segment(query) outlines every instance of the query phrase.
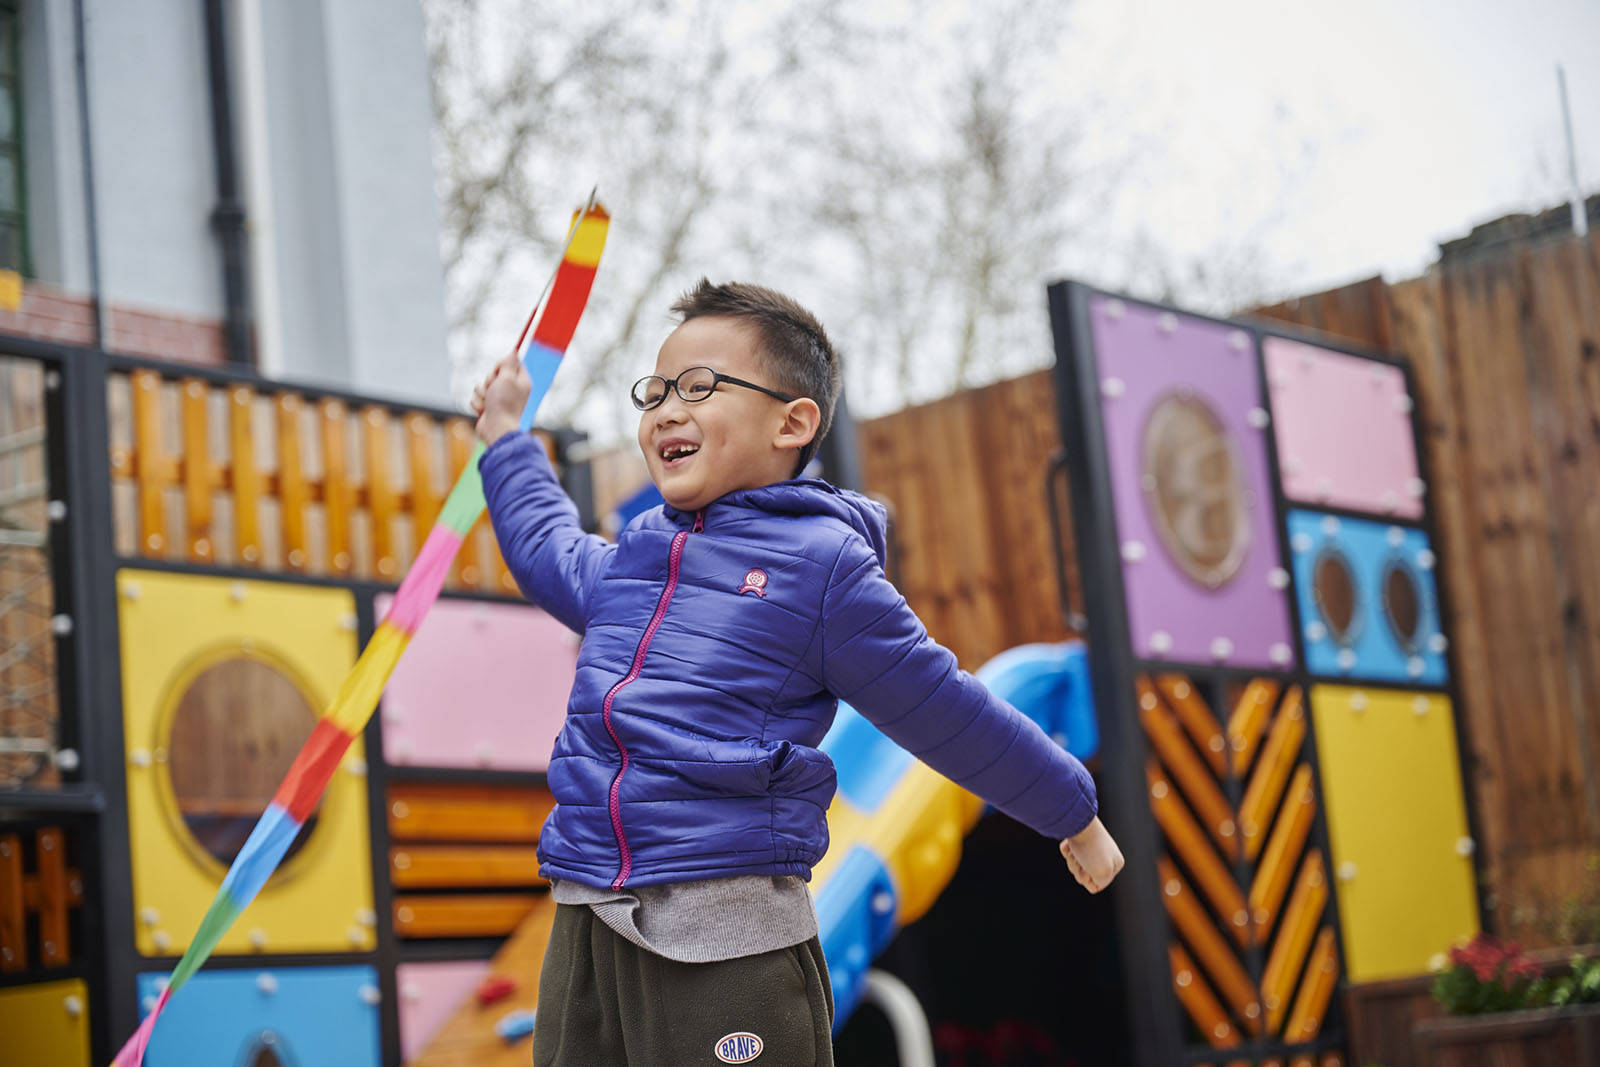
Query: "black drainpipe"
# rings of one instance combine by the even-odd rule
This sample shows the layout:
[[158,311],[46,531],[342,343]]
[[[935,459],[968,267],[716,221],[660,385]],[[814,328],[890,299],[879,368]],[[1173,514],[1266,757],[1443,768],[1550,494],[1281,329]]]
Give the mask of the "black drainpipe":
[[83,0],[75,0],[73,8],[75,42],[74,50],[83,188],[85,203],[89,283],[95,347],[102,349],[106,347],[105,318],[101,292],[100,257],[95,193],[86,50],[86,22]]
[[212,121],[216,166],[218,199],[210,218],[221,244],[225,309],[226,359],[231,366],[253,367],[252,321],[247,276],[247,242],[244,205],[239,197],[223,0],[202,0],[205,14]]

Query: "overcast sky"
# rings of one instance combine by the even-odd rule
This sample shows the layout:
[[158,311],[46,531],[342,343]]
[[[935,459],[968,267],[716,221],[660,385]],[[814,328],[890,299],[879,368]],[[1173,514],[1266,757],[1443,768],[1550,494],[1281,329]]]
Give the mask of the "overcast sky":
[[1309,290],[1380,272],[1394,278],[1417,274],[1433,258],[1438,242],[1463,235],[1474,225],[1508,212],[1550,205],[1568,195],[1567,165],[1555,69],[1565,67],[1583,187],[1600,190],[1600,0],[1350,0],[1317,4],[1252,0],[1081,0],[1075,12],[1077,48],[1091,48],[1108,105],[1163,144],[1162,165],[1138,165],[1130,179],[1142,195],[1122,200],[1123,222],[1150,228],[1177,250],[1199,252],[1233,233],[1254,234],[1284,282]]
[[[1323,0],[1073,0],[1064,8],[1013,2],[1039,31],[1008,70],[1023,84],[1024,130],[1059,127],[1072,142],[1058,182],[1073,221],[1016,304],[1022,327],[985,348],[987,361],[967,384],[1043,366],[1051,353],[1042,295],[1046,281],[1071,277],[1140,295],[1167,296],[1199,311],[1227,313],[1381,274],[1394,281],[1423,273],[1444,242],[1502,214],[1559,206],[1571,192],[1555,67],[1565,66],[1583,189],[1600,192],[1600,0]],[[782,205],[746,192],[797,178],[759,158],[737,155],[738,139],[712,126],[737,175],[694,228],[690,251],[646,303],[648,328],[630,342],[605,389],[587,391],[573,421],[601,439],[628,433],[634,417],[616,384],[648,369],[668,322],[670,297],[702,275],[751,278],[802,296],[844,339],[858,369],[891,366],[845,301],[857,295],[846,272],[818,246],[796,241]],[[932,145],[951,135],[950,94],[965,61],[990,62],[971,30],[998,0],[877,0],[848,8],[852,24],[873,35],[872,61],[843,70],[820,67],[865,111]],[[785,9],[759,0],[676,4],[636,17],[654,29],[650,44],[676,73],[704,66],[705,19],[715,20],[745,74],[777,62],[761,35]],[[628,201],[613,169],[624,163],[581,140],[538,162],[572,186],[551,201],[553,231],[594,181],[615,201],[608,292],[618,296],[630,269],[647,272],[648,204]],[[870,416],[956,388],[939,348],[949,331],[927,329],[918,380],[892,387],[859,372],[851,382],[853,408]],[[493,301],[480,338],[457,335],[457,393],[465,395],[526,310],[509,295]],[[535,32],[534,0],[495,0],[492,41]],[[592,357],[608,330],[604,291],[575,342],[574,362]],[[550,266],[536,256],[502,271],[525,292],[538,288]],[[615,119],[597,99],[593,116],[576,110],[569,120],[603,129]],[[806,107],[804,93],[771,93],[777,116]],[[800,255],[772,256],[793,244]]]

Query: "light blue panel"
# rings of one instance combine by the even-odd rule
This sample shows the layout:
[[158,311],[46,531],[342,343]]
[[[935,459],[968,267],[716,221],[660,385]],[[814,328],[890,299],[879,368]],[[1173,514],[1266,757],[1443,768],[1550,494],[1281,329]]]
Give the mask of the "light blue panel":
[[[232,1065],[251,1062],[252,1050],[269,1043],[282,1062],[300,1067],[381,1067],[377,973],[367,966],[211,970],[196,975],[173,995],[156,1026],[144,1061],[150,1067],[191,1067],[202,1064]],[[142,1014],[147,1014],[168,975],[144,972],[136,978]]]
[[872,815],[914,762],[914,756],[890,740],[849,705],[841,703],[831,727],[819,746],[834,762],[838,783],[838,791],[853,805],[865,814]]
[[[1441,629],[1434,569],[1435,559],[1427,535],[1419,529],[1295,509],[1288,514],[1288,530],[1308,668],[1314,675],[1438,686],[1447,680],[1446,641]],[[1331,552],[1341,555],[1350,568],[1357,594],[1353,621],[1344,640],[1339,640],[1315,600],[1313,578],[1318,559]],[[1383,589],[1390,569],[1398,569],[1416,584],[1419,623],[1408,648],[1396,634],[1384,608]]]
[[540,342],[529,339],[521,358],[531,380],[531,391],[520,421],[521,429],[525,431],[531,429],[541,402],[560,368],[562,353]]
[[886,947],[894,932],[895,899],[892,882],[883,861],[865,846],[855,846],[838,865],[816,896],[820,938],[826,959],[835,1005],[834,1030],[837,1034],[858,1004],[872,959]]
[[1099,735],[1091,688],[1086,647],[1080,641],[1054,644],[1033,644],[1018,646],[997,655],[976,672],[976,677],[998,696],[1017,707],[1071,754],[1086,761],[1098,752]]

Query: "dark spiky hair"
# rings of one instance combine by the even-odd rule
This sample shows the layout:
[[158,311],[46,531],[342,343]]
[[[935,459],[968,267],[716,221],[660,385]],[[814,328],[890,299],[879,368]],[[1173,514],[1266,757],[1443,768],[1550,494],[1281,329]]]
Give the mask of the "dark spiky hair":
[[704,278],[675,302],[671,309],[681,323],[700,317],[724,317],[744,323],[757,332],[759,357],[773,387],[795,396],[810,398],[817,403],[822,415],[814,438],[801,452],[795,471],[799,473],[814,455],[831,426],[841,386],[840,360],[819,320],[797,302],[776,291],[757,285],[733,282],[714,285]]

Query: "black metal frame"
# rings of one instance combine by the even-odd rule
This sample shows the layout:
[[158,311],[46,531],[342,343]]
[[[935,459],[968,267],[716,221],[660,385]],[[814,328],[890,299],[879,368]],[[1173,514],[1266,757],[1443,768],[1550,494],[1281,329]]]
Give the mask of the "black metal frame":
[[[173,966],[179,957],[144,957],[136,950],[120,674],[120,642],[115,576],[121,568],[256,580],[350,591],[357,603],[358,630],[363,646],[376,628],[372,597],[399,584],[117,555],[107,391],[112,375],[150,369],[169,379],[197,378],[217,386],[246,385],[266,395],[290,392],[312,399],[338,399],[351,408],[378,407],[394,413],[456,418],[459,412],[262,377],[251,370],[180,364],[0,334],[0,356],[38,360],[54,377],[47,378],[46,411],[49,498],[66,504],[65,518],[51,523],[49,534],[53,559],[56,611],[74,619],[70,633],[56,636],[59,703],[58,746],[77,748],[81,761],[59,789],[0,791],[0,821],[29,828],[47,821],[71,826],[76,837],[86,903],[76,917],[83,936],[71,965],[44,973],[32,971],[0,981],[0,987],[67,978],[83,978],[89,989],[91,1054],[95,1062],[108,1062],[140,1018],[134,975]],[[497,938],[444,939],[416,944],[400,944],[390,918],[394,893],[388,873],[387,786],[394,781],[449,781],[543,786],[543,773],[387,766],[382,757],[381,713],[364,730],[376,947],[366,952],[216,957],[206,965],[214,970],[315,965],[368,965],[376,969],[381,993],[380,1036],[384,1063],[399,1063],[397,964],[412,961],[489,958],[503,941]],[[582,453],[586,435],[570,430],[552,430],[564,487],[576,503],[585,529],[595,529],[591,467]],[[449,599],[503,603],[509,598],[492,593],[450,592]]]
[[[1275,417],[1261,344],[1268,336],[1300,341],[1401,369],[1409,395],[1417,402],[1416,382],[1408,364],[1328,337],[1253,320],[1227,320],[1106,292],[1073,281],[1050,285],[1048,299],[1055,344],[1058,415],[1069,468],[1074,522],[1090,640],[1091,671],[1102,734],[1103,806],[1128,859],[1127,869],[1113,890],[1127,973],[1131,1045],[1137,1062],[1147,1064],[1194,1063],[1340,1048],[1346,1039],[1341,1006],[1335,1002],[1316,1042],[1300,1045],[1252,1041],[1230,1050],[1187,1046],[1183,1016],[1171,987],[1167,948],[1170,932],[1155,867],[1160,839],[1144,789],[1145,742],[1137,725],[1134,682],[1137,675],[1181,669],[1198,685],[1211,689],[1248,678],[1271,677],[1302,689],[1307,725],[1299,756],[1311,766],[1318,798],[1324,797],[1310,699],[1313,685],[1371,685],[1447,695],[1453,704],[1463,795],[1470,832],[1476,839],[1478,820],[1467,772],[1469,746],[1460,699],[1454,641],[1446,642],[1447,681],[1443,686],[1407,685],[1309,673],[1306,667],[1303,628],[1285,519],[1291,507],[1417,529],[1427,534],[1437,559],[1440,545],[1432,508],[1420,402],[1411,413],[1419,474],[1424,478],[1423,518],[1419,521],[1287,500],[1283,492],[1275,440],[1266,445],[1277,548],[1291,582],[1286,591],[1296,668],[1285,672],[1141,660],[1134,655],[1129,637],[1111,480],[1099,402],[1099,378],[1088,313],[1088,301],[1097,295],[1243,330],[1250,337],[1262,407]],[[1312,840],[1326,858],[1328,893],[1322,918],[1335,931],[1341,960],[1344,956],[1336,874],[1325,817],[1326,803],[1319,799]],[[1434,583],[1442,633],[1452,615],[1442,566],[1434,567]],[[1483,855],[1476,850],[1478,920],[1484,926]],[[1250,951],[1252,976],[1261,976],[1260,948]]]

